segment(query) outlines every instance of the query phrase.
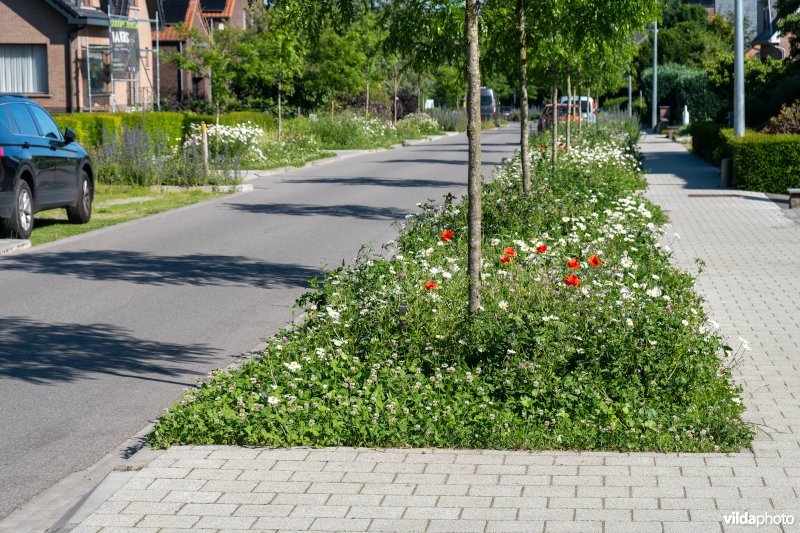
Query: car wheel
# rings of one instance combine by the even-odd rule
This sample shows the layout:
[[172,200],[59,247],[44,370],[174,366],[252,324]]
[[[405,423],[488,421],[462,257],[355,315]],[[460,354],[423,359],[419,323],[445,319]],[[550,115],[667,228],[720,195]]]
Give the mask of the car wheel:
[[92,183],[86,172],[82,170],[81,173],[79,197],[75,206],[66,208],[68,219],[70,223],[77,224],[83,224],[89,222],[91,217],[93,197],[94,192]]
[[33,214],[34,208],[33,199],[29,185],[24,180],[19,179],[14,189],[14,197],[12,214],[10,218],[2,220],[1,229],[3,235],[7,235],[13,238],[27,239],[30,237],[33,227]]

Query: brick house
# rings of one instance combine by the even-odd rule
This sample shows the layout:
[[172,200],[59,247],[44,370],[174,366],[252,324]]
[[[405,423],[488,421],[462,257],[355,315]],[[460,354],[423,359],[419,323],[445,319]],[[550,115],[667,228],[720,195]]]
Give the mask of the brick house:
[[[245,28],[247,24],[247,0],[147,0],[152,12],[158,11],[160,20],[164,23],[161,28],[153,28],[153,39],[159,39],[162,56],[166,58],[194,45],[191,39],[184,39],[176,30],[176,26],[180,24],[200,32],[205,35],[228,26],[239,28]],[[186,105],[195,100],[211,100],[211,87],[209,74],[184,71],[166,61],[161,65],[161,99],[171,99],[182,105]]]
[[[743,0],[742,4],[745,36],[745,43],[749,43],[750,46],[746,53],[747,56],[757,56],[763,58],[783,59],[789,57],[790,46],[787,38],[781,36],[776,27],[777,11],[777,0]],[[733,21],[734,11],[734,0],[715,0],[715,11]]]
[[135,19],[133,30],[138,33],[139,48],[152,50],[153,46],[147,7],[145,0],[3,0],[0,4],[0,92],[25,94],[52,112],[72,112],[94,110],[129,110],[143,103],[149,106],[154,100],[155,67],[152,53],[142,53],[138,64],[138,72],[126,75],[129,81],[115,81],[112,86],[110,72],[111,65],[109,19],[108,13]]

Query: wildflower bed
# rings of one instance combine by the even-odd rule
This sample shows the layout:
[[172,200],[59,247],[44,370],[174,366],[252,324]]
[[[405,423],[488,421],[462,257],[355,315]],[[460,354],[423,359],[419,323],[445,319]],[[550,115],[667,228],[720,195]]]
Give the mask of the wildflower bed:
[[473,318],[466,314],[466,202],[447,197],[443,205],[424,205],[384,256],[363,253],[352,267],[338,269],[297,302],[306,313],[304,321],[273,336],[262,354],[239,367],[216,370],[161,417],[147,440],[156,447],[182,443],[337,446],[602,449],[680,451],[735,451],[750,443],[751,429],[739,419],[743,409],[729,370],[734,357],[705,315],[691,276],[671,266],[658,224],[666,222],[661,210],[634,192],[645,185],[629,137],[606,126],[604,132],[585,135],[581,147],[560,151],[560,167],[555,176],[547,175],[546,147],[534,150],[536,175],[531,196],[522,196],[519,160],[511,160],[484,188],[483,306]]

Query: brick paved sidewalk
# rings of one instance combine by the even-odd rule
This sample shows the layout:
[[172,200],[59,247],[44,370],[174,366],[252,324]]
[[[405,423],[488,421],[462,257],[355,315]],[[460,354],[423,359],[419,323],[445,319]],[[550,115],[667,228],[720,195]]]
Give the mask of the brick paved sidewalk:
[[691,155],[678,144],[650,136],[640,143],[650,168],[648,196],[668,211],[678,238],[671,244],[677,264],[694,271],[694,257],[701,257],[707,265],[697,284],[711,312],[735,347],[742,335],[753,348],[746,353],[736,375],[743,386],[748,420],[760,426],[753,449],[737,454],[700,454],[521,452],[443,450],[291,449],[278,450],[207,446],[172,448],[156,459],[81,524],[78,531],[161,531],[310,530],[333,531],[548,531],[712,532],[756,531],[755,526],[726,525],[724,517],[732,512],[775,515],[793,514],[795,525],[758,527],[757,531],[800,531],[800,258],[800,222],[762,194],[719,189],[717,170]]

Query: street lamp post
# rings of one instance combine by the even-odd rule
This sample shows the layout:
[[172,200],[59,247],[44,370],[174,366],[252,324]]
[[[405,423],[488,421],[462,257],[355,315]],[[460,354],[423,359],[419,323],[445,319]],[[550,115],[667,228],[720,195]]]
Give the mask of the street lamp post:
[[744,46],[743,15],[742,0],[735,0],[735,26],[734,45],[735,49],[734,66],[734,133],[735,137],[743,137],[745,133],[744,73]]
[[[654,22],[653,41],[653,75],[652,98],[652,128],[654,133],[658,125],[658,107],[657,103],[658,95],[658,65],[657,61],[658,45],[658,26],[657,21]],[[742,0],[736,0],[740,2]]]

